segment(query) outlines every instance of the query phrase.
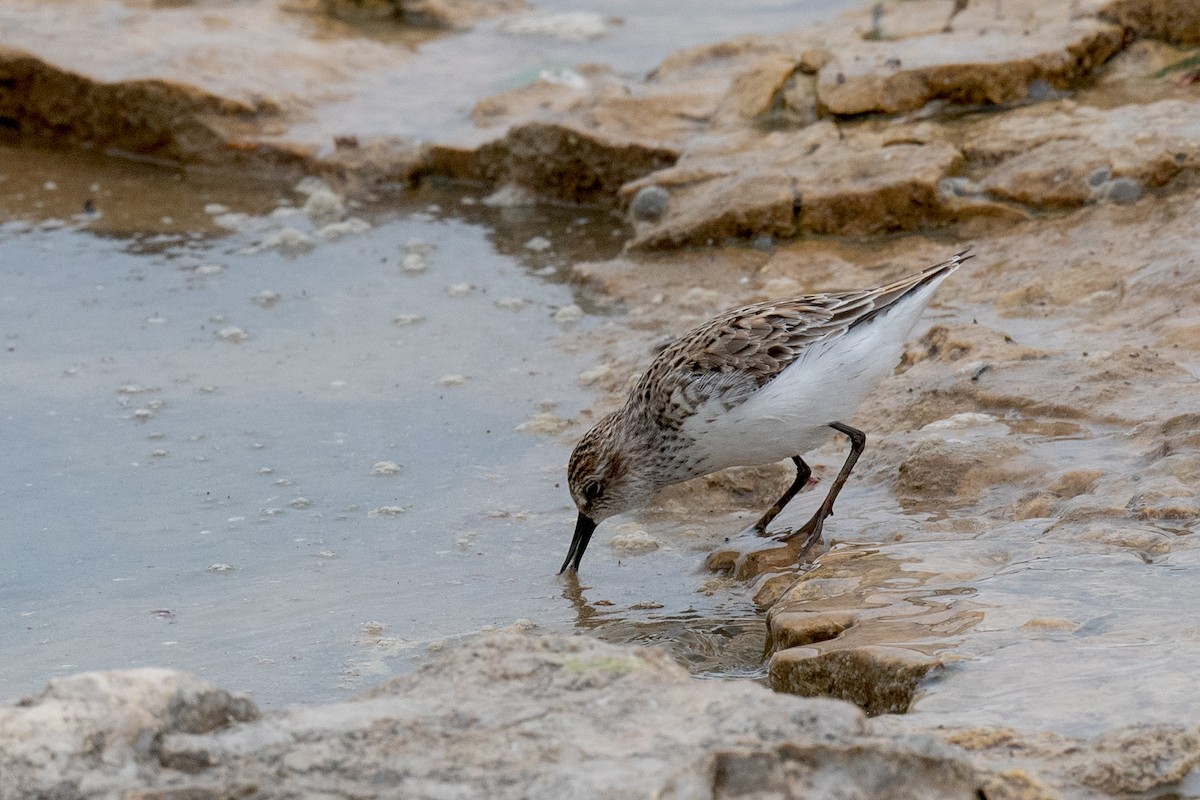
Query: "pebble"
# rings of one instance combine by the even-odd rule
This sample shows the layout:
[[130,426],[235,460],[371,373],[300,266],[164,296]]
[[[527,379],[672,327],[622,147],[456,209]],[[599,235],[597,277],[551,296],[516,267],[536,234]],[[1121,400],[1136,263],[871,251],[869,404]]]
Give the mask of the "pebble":
[[466,377],[461,374],[447,374],[438,378],[436,382],[439,386],[443,386],[445,387],[463,385],[466,381]]
[[372,510],[368,512],[368,517],[386,517],[402,515],[405,511],[404,507],[392,505],[393,506],[383,506]]
[[318,231],[319,235],[328,240],[335,241],[346,236],[358,235],[364,233],[372,228],[370,223],[358,217],[351,217],[344,220],[323,225]]
[[1133,179],[1122,177],[1109,182],[1106,195],[1108,200],[1114,203],[1123,205],[1135,203],[1141,197],[1142,189],[1139,183]]
[[340,221],[346,217],[346,208],[342,196],[323,186],[310,193],[303,207],[304,212],[316,226],[323,227]]
[[554,435],[562,432],[569,425],[568,421],[548,412],[542,412],[537,414],[531,419],[516,426],[514,430],[517,432],[540,435]]
[[670,196],[666,189],[658,186],[646,186],[638,191],[631,202],[629,208],[630,213],[633,218],[640,221],[651,222],[658,221],[665,213],[669,204]]
[[547,238],[540,236],[535,236],[528,240],[523,247],[534,252],[543,252],[552,248],[552,243]]
[[392,319],[392,325],[399,327],[406,327],[420,322],[424,320],[424,316],[417,314],[403,314],[397,316]]
[[571,325],[580,321],[583,317],[583,311],[577,304],[570,304],[559,309],[554,315],[554,320],[561,325]]
[[297,255],[307,252],[315,247],[316,243],[315,239],[308,234],[295,228],[287,227],[271,233],[264,237],[259,244],[260,249],[277,249],[286,255]]
[[252,298],[252,302],[263,308],[268,308],[273,306],[280,300],[280,295],[272,290],[265,290],[260,292]]
[[250,337],[241,327],[231,326],[219,330],[216,334],[221,339],[234,343],[240,343],[245,341]]
[[660,543],[643,529],[633,523],[628,523],[618,527],[617,532],[609,541],[609,545],[621,555],[639,555],[651,552],[659,549]]
[[401,266],[403,271],[414,274],[424,272],[427,268],[427,262],[425,257],[422,253],[414,252],[409,252],[404,257]]
[[446,293],[452,297],[461,297],[469,295],[474,291],[475,287],[469,283],[458,283],[447,286]]
[[390,461],[378,461],[370,468],[370,474],[375,475],[394,475],[399,473],[401,468],[397,463]]

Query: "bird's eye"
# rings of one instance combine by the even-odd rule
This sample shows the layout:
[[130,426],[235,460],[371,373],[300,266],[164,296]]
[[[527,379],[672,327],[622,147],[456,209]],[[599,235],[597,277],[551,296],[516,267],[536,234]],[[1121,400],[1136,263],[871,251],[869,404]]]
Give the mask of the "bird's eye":
[[601,482],[592,480],[586,483],[583,488],[583,493],[586,499],[590,500],[594,500],[600,496],[603,492],[603,485]]

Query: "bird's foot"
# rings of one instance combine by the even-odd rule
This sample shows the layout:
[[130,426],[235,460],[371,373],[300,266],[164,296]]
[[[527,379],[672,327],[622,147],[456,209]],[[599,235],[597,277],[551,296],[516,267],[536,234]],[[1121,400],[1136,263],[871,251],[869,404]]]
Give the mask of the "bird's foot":
[[807,554],[821,538],[823,519],[815,517],[799,529],[767,532],[752,524],[738,534],[725,540],[725,545],[709,555],[705,565],[712,571],[730,574],[739,579],[746,580],[766,572],[786,570],[801,563]]

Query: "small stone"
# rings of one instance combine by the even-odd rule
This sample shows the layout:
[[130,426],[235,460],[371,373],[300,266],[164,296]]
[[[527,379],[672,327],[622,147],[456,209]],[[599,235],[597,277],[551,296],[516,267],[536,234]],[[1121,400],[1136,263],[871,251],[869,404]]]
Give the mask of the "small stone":
[[636,220],[650,222],[656,222],[663,216],[667,209],[670,198],[669,192],[661,187],[652,185],[644,187],[637,192],[630,204],[629,209],[631,216]]
[[392,323],[394,326],[401,327],[409,326],[420,322],[424,320],[423,315],[413,314],[404,314],[393,318]]
[[559,309],[554,315],[554,320],[561,325],[571,325],[580,321],[583,317],[583,311],[577,304],[570,304]]
[[194,273],[198,275],[207,276],[211,276],[219,274],[224,271],[224,267],[216,264],[204,264],[195,268]]
[[1141,196],[1142,190],[1140,184],[1133,179],[1122,177],[1109,182],[1106,194],[1107,199],[1114,203],[1123,205],[1135,203]]
[[309,196],[303,207],[304,212],[316,226],[322,227],[339,221],[346,217],[346,209],[342,196],[325,187],[314,190]]
[[147,393],[152,393],[160,391],[158,387],[148,387],[136,384],[126,384],[118,387],[118,394],[125,395],[133,395]]
[[263,238],[259,244],[259,249],[277,249],[285,255],[297,255],[307,252],[315,247],[316,243],[315,239],[307,233],[291,227],[286,227],[272,233]]
[[208,203],[203,208],[204,213],[210,216],[216,216],[229,213],[230,209],[225,205],[217,203]]
[[294,192],[308,196],[320,190],[328,190],[330,186],[323,180],[314,176],[307,176],[300,180],[293,189]]
[[528,190],[515,184],[507,184],[482,200],[482,205],[500,208],[523,207],[536,205],[536,197]]
[[278,293],[271,290],[263,290],[252,298],[252,302],[263,308],[269,308],[273,306],[279,301],[280,297]]
[[465,376],[461,374],[447,374],[438,378],[436,382],[438,385],[446,387],[452,386],[456,386],[464,384],[466,380]]
[[394,475],[399,473],[401,468],[397,463],[390,461],[381,461],[375,463],[370,470],[370,474],[375,475]]
[[1107,166],[1095,168],[1087,177],[1086,180],[1087,185],[1093,189],[1097,189],[1103,186],[1111,177],[1111,168]]
[[423,254],[415,252],[410,252],[405,255],[401,265],[403,271],[414,274],[424,272],[427,268],[427,261]]
[[458,283],[447,286],[446,293],[452,297],[461,297],[469,295],[474,291],[475,287],[469,283]]
[[609,542],[609,546],[622,555],[639,555],[658,550],[661,544],[636,524],[629,523],[618,527],[617,532]]
[[359,217],[351,217],[342,221],[333,222],[323,225],[318,232],[325,239],[335,241],[346,236],[356,235],[364,233],[372,228],[371,224]]
[[289,503],[293,508],[300,509],[306,508],[312,504],[312,502],[306,498],[302,497],[297,497]]
[[514,297],[503,297],[494,302],[496,307],[502,309],[516,312],[522,310],[526,303],[522,298]]
[[247,340],[249,336],[241,327],[231,326],[219,330],[216,334],[221,339],[237,344]]
[[413,238],[408,240],[404,246],[406,253],[410,254],[427,255],[435,250],[436,246],[420,238]]
[[368,512],[368,517],[388,517],[402,515],[405,511],[404,507],[392,505],[393,506],[383,506],[372,510]]
[[552,243],[544,237],[536,236],[527,241],[524,246],[525,248],[534,252],[543,252],[550,249],[552,247]]
[[609,365],[605,364],[578,374],[577,381],[581,386],[589,386],[609,379],[613,374],[613,370]]
[[548,412],[542,412],[537,414],[531,419],[515,427],[515,432],[543,435],[554,435],[562,432],[568,426],[568,421]]
[[235,569],[232,565],[225,563],[215,563],[206,568],[211,572],[227,572]]

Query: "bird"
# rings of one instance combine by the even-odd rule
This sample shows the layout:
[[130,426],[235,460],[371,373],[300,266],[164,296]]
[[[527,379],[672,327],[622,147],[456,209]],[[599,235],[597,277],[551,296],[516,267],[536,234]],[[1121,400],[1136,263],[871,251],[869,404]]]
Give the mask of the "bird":
[[782,537],[786,540],[805,536],[799,559],[821,538],[824,522],[866,444],[865,433],[845,423],[870,390],[898,364],[906,335],[912,330],[939,285],[973,254],[968,247],[947,260],[875,289],[817,293],[754,304],[726,311],[686,333],[660,352],[633,386],[623,406],[599,420],[580,440],[568,460],[568,488],[578,512],[573,538],[559,574],[577,571],[597,525],[610,517],[642,506],[663,487],[733,466],[751,466],[791,459],[797,468],[795,480],[749,529],[764,537],[769,524],[808,482],[812,471],[802,456],[838,432],[850,438],[850,452],[821,504],[808,523]]

